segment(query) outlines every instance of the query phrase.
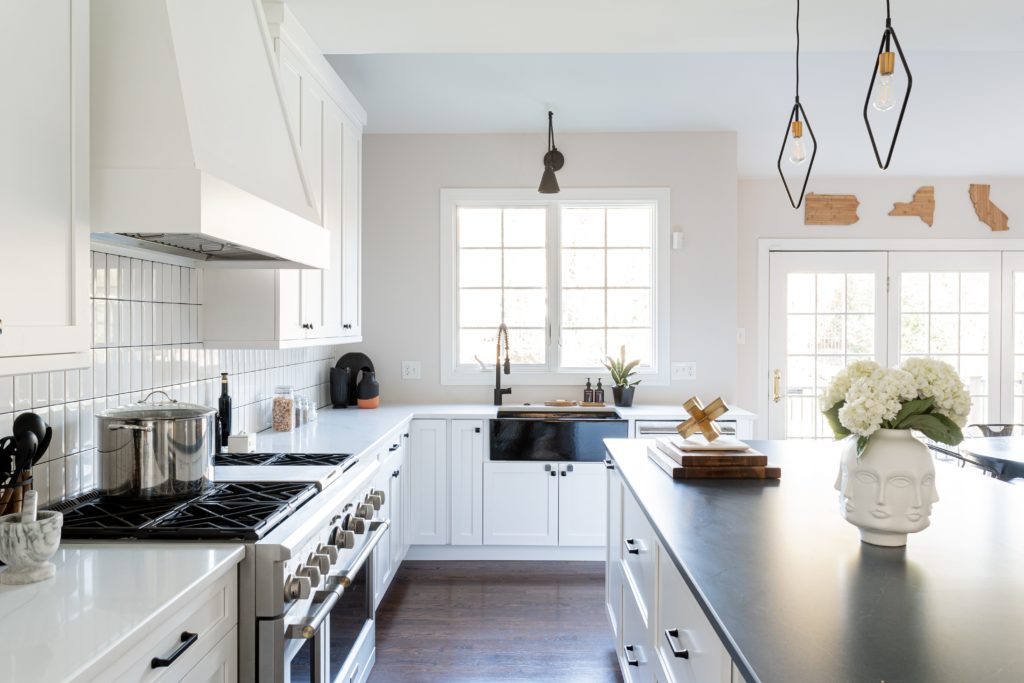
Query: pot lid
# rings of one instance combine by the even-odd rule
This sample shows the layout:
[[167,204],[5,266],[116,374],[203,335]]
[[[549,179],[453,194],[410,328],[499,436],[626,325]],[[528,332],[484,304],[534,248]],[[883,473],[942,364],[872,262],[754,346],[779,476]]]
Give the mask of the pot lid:
[[[168,420],[204,417],[217,412],[212,408],[202,405],[181,402],[170,398],[164,391],[153,391],[139,402],[102,411],[97,416],[103,418],[112,418],[126,420]],[[158,394],[162,395],[165,400],[149,400]]]

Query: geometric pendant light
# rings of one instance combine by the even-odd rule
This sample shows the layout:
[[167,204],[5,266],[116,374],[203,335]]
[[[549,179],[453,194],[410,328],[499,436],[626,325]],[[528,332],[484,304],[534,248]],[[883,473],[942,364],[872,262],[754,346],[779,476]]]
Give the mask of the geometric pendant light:
[[541,181],[538,188],[538,193],[551,194],[559,193],[560,189],[555,176],[555,172],[561,169],[564,165],[565,159],[563,154],[556,148],[554,143],[553,122],[553,112],[548,111],[549,123],[548,149],[543,158],[544,170]]
[[[911,72],[895,31],[892,27],[890,9],[890,0],[886,0],[886,23],[877,55],[864,105],[863,116],[878,166],[885,171],[889,166],[909,99],[913,81]],[[881,156],[869,118],[869,108],[883,113],[892,110],[899,99],[892,86],[892,79],[896,64],[895,57],[897,53],[907,79],[907,85],[891,142],[884,163]],[[879,82],[877,90],[875,86],[876,78]],[[896,53],[891,50],[894,44]]]
[[[799,90],[800,46],[800,0],[797,0],[796,25],[796,45],[795,58],[796,68],[794,105],[791,110],[777,162],[778,171],[791,204],[795,210],[801,207],[818,149],[818,145],[809,120],[800,101]],[[794,198],[783,169],[783,157],[787,157],[788,164],[802,166],[806,161],[807,167],[798,197]],[[804,140],[804,127],[810,137],[812,148],[809,159]]]

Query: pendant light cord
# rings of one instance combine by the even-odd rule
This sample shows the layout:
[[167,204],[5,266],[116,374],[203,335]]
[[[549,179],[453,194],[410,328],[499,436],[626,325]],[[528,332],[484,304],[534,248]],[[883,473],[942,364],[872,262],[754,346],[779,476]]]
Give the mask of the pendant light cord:
[[549,111],[549,129],[548,152],[552,151],[554,148],[553,125],[553,112]]
[[796,99],[799,100],[800,67],[800,0],[797,0],[796,23],[796,40],[795,67],[796,77],[795,81]]
[[891,15],[890,0],[886,0],[887,16],[887,21],[891,20]]

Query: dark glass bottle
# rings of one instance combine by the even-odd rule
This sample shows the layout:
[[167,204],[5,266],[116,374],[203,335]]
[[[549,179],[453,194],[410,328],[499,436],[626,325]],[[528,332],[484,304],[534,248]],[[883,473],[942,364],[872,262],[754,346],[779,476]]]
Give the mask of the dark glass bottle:
[[594,401],[594,392],[589,378],[588,377],[584,391],[584,397],[583,399],[584,403],[590,403]]
[[229,437],[231,433],[231,423],[232,399],[228,392],[228,373],[221,373],[221,387],[222,391],[218,404],[218,413],[220,434],[219,443],[220,447],[227,447]]
[[604,403],[605,399],[605,394],[604,389],[602,385],[601,379],[599,377],[596,388],[594,392],[594,399],[593,399],[595,403]]

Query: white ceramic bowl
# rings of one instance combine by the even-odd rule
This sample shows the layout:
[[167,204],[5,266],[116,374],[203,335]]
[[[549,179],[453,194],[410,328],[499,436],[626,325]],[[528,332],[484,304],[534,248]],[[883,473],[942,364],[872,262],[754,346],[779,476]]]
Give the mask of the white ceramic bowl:
[[55,574],[55,565],[48,560],[55,554],[60,542],[63,517],[60,512],[40,510],[37,515],[37,521],[29,523],[22,523],[20,512],[0,517],[0,558],[7,566],[0,574],[0,584],[26,584],[46,580]]

